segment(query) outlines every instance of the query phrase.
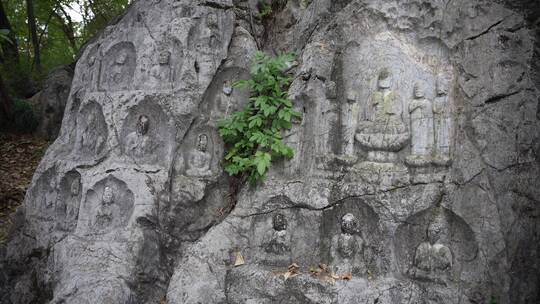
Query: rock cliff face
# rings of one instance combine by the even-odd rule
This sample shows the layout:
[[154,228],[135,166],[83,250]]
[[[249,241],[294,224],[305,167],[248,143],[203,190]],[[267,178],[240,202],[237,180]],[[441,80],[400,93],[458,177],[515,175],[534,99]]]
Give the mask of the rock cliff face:
[[[540,73],[540,12],[533,1],[342,0],[280,1],[262,22],[257,17],[257,1],[210,0],[206,1],[136,0],[119,23],[110,26],[89,46],[78,62],[60,134],[39,166],[24,203],[15,216],[12,237],[3,252],[1,303],[456,303],[537,303],[540,299],[540,143]],[[217,121],[245,105],[249,93],[230,87],[233,81],[249,77],[249,63],[257,48],[270,52],[295,51],[299,57],[289,95],[304,118],[285,137],[296,152],[294,159],[275,163],[267,180],[256,188],[240,187],[220,169],[224,146],[216,130]],[[283,276],[292,262],[300,267]]]

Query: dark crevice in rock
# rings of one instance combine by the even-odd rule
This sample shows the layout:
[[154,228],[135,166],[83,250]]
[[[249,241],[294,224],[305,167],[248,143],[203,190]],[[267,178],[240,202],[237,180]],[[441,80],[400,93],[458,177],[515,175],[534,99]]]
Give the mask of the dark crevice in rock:
[[501,101],[515,95],[520,93],[521,91],[522,90],[517,90],[519,91],[516,91],[499,95],[494,96],[488,99],[484,102],[486,105],[491,104],[493,104]]
[[485,30],[476,35],[475,35],[464,39],[467,40],[474,40],[488,33],[494,28],[503,22],[506,18],[504,18],[499,21],[491,25]]
[[223,3],[210,1],[205,1],[198,4],[200,6],[205,6],[217,9],[226,10],[233,9],[234,7],[235,6],[230,6]]

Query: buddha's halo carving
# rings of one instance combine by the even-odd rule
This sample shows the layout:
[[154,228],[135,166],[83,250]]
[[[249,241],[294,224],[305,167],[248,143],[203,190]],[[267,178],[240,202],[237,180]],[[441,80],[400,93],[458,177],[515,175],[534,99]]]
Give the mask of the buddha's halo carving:
[[106,51],[104,58],[101,63],[101,69],[99,86],[100,90],[109,91],[109,92],[127,90],[131,89],[135,71],[137,58],[136,49],[132,42],[125,41],[115,44]]
[[75,145],[75,152],[74,157],[84,159],[90,159],[98,157],[103,153],[107,145],[108,133],[108,128],[103,114],[101,105],[94,101],[90,101],[83,106],[77,116],[77,135]]
[[129,113],[122,127],[121,136],[121,148],[124,155],[132,161],[140,165],[166,165],[171,161],[172,153],[172,148],[171,143],[174,139],[174,126],[159,104],[154,100],[147,99],[142,101],[137,105],[129,109]]
[[85,234],[101,234],[113,231],[126,227],[132,215],[134,203],[134,194],[128,187],[126,183],[111,175],[106,178],[96,183],[92,188],[87,191],[84,206],[85,221],[83,229]]
[[82,195],[82,185],[81,176],[77,171],[73,170],[65,174],[60,183],[58,199],[55,208],[55,212],[56,216],[55,219],[57,227],[59,230],[71,232],[74,231],[77,225],[80,203]]
[[454,273],[460,272],[469,263],[473,263],[477,256],[478,248],[474,233],[463,219],[448,209],[440,207],[434,207],[411,216],[396,229],[395,238],[396,256],[402,272],[414,279],[439,283],[451,280]]
[[370,274],[375,274],[383,271],[379,266],[386,256],[382,251],[382,235],[379,226],[379,218],[372,208],[360,199],[347,199],[334,207],[323,212],[321,229],[320,233],[322,237],[321,242],[321,256],[324,262],[328,263],[335,272],[344,273],[351,272],[356,275],[366,277]]
[[233,83],[240,79],[247,79],[249,76],[248,72],[239,68],[226,68],[217,75],[214,78],[207,91],[204,99],[203,108],[204,112],[209,114],[210,123],[216,125],[218,121],[226,117],[236,111],[241,110],[248,100],[249,96],[249,90],[233,88]]

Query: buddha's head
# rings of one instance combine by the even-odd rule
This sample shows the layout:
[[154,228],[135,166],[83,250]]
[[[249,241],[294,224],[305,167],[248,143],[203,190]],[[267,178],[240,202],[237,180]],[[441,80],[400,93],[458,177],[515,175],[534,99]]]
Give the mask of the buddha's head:
[[385,68],[386,69],[381,70],[379,74],[378,81],[378,87],[381,89],[390,89],[392,85],[392,76],[389,70]]
[[201,134],[198,136],[197,145],[197,149],[204,152],[207,150],[208,140],[208,136],[205,134]]
[[102,202],[106,204],[112,204],[114,201],[114,195],[113,190],[110,186],[106,186],[103,191],[102,198]]
[[427,232],[427,236],[429,241],[433,244],[445,238],[447,231],[448,226],[447,225],[446,219],[443,214],[438,214],[431,222],[428,227]]
[[351,235],[356,233],[358,229],[358,223],[354,215],[350,213],[346,213],[342,218],[341,221],[341,227],[342,233]]
[[283,231],[287,229],[287,221],[284,215],[280,213],[276,213],[272,218],[272,222],[274,230],[279,231]]
[[414,98],[419,99],[425,97],[425,91],[423,82],[416,82],[414,86]]
[[436,84],[436,91],[437,95],[441,96],[442,95],[446,95],[448,94],[449,80],[447,76],[443,74],[441,74],[437,77]]
[[137,131],[136,129],[137,134],[142,135],[148,134],[147,133],[149,129],[149,120],[148,116],[144,115],[140,115],[137,124]]

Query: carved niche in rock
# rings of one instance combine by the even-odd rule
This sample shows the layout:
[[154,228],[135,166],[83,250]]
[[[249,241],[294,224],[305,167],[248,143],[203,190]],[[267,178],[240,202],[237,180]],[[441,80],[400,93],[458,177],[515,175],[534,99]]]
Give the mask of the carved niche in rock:
[[272,229],[269,230],[265,236],[262,247],[265,252],[270,255],[278,256],[282,256],[284,255],[288,257],[290,256],[291,248],[291,237],[287,230],[288,226],[288,221],[285,215],[281,213],[275,213],[272,217]]
[[98,83],[99,72],[100,66],[97,58],[99,55],[99,50],[100,44],[95,44],[97,45],[92,46],[88,52],[86,57],[82,63],[81,67],[79,68],[82,74],[81,81],[85,88],[89,88],[90,91],[95,91]]
[[175,162],[175,172],[184,176],[196,178],[208,178],[217,173],[217,169],[223,152],[221,147],[218,143],[220,142],[220,138],[216,130],[208,125],[206,118],[202,117],[199,121],[195,122],[195,126],[189,131],[184,140],[184,144],[180,146],[178,153],[179,158]]
[[144,100],[129,110],[129,113],[122,128],[122,152],[133,160],[138,164],[146,164],[151,165],[160,164],[165,165],[169,163],[172,153],[172,143],[174,140],[174,127],[169,118],[162,109],[161,106],[151,100]]
[[333,268],[334,272],[341,273],[351,272],[357,276],[365,276],[382,272],[378,267],[379,261],[383,259],[381,244],[382,236],[379,227],[379,217],[366,203],[358,199],[347,199],[335,207],[324,211],[322,216],[321,235],[321,259]]
[[133,193],[124,182],[111,175],[95,184],[93,188],[88,190],[84,206],[85,213],[87,217],[87,229],[90,234],[95,233],[99,234],[106,233],[126,226],[130,219],[133,211],[134,203],[134,197]]
[[454,273],[459,272],[476,258],[478,249],[474,233],[464,220],[450,210],[440,207],[435,207],[411,216],[396,229],[395,238],[396,254],[400,268],[413,279],[438,283],[442,283],[452,278]]
[[108,136],[108,130],[104,115],[103,114],[101,105],[94,101],[91,101],[84,105],[78,114],[77,119],[77,136],[75,146],[76,157],[85,159],[99,157],[106,147]]
[[31,208],[27,208],[31,214],[41,220],[48,221],[54,221],[54,211],[57,199],[57,173],[55,168],[51,167],[42,174],[36,182],[30,193],[31,197],[28,201],[33,203],[32,204]]
[[203,177],[212,175],[211,167],[212,163],[212,154],[208,150],[209,138],[207,134],[202,133],[197,136],[196,148],[195,148],[188,152],[187,156],[186,165],[186,175],[194,177]]
[[125,41],[114,45],[107,51],[102,62],[101,69],[100,90],[107,91],[116,91],[129,90],[132,86],[133,79],[136,66],[137,56],[135,47],[132,42]]
[[335,272],[341,273],[350,272],[354,269],[355,273],[363,274],[368,272],[364,261],[364,241],[359,230],[359,223],[353,214],[347,212],[341,219],[341,231],[339,235],[335,235],[332,239],[331,252],[332,265]]
[[397,158],[396,152],[403,149],[409,138],[408,128],[403,121],[402,112],[402,104],[399,94],[393,89],[393,76],[389,69],[383,68],[378,75],[377,88],[370,97],[369,104],[369,109],[366,120],[359,122],[357,133],[355,138],[364,149],[368,151],[368,160],[376,162],[394,162]]
[[210,113],[210,121],[215,124],[220,120],[241,109],[247,103],[249,96],[249,90],[244,90],[234,89],[232,85],[234,80],[243,79],[247,79],[249,76],[248,72],[239,68],[226,68],[217,75],[216,76],[210,85],[205,98],[206,113]]
[[172,73],[170,63],[171,65],[171,52],[166,47],[162,45],[158,47],[156,55],[156,59],[151,69],[150,70],[150,74],[152,78],[160,83],[170,83],[172,80]]
[[182,44],[177,38],[167,34],[164,34],[162,38],[162,42],[157,44],[154,51],[150,55],[150,65],[147,69],[151,81],[146,81],[147,87],[151,89],[171,89],[173,82],[179,81],[184,59],[184,50]]
[[417,82],[414,87],[414,99],[409,103],[409,107],[411,130],[411,154],[407,157],[406,162],[412,166],[424,166],[430,164],[433,149],[434,139],[433,110],[433,102],[425,97],[424,84],[421,82]]
[[320,214],[316,212],[312,212],[299,208],[290,208],[295,205],[287,196],[279,195],[271,198],[264,202],[264,206],[265,210],[276,210],[268,214],[262,214],[252,217],[249,230],[249,246],[252,250],[246,255],[254,258],[249,260],[262,266],[275,267],[287,267],[293,262],[302,265],[315,265],[320,262],[319,253],[312,248],[318,248],[320,243],[320,237],[318,227],[320,223]]
[[215,12],[210,12],[206,17],[205,22],[201,31],[200,40],[203,48],[205,47],[209,49],[214,49],[218,47],[221,42],[220,39],[221,37],[219,29],[219,23],[218,16]]
[[82,195],[82,190],[81,175],[76,171],[69,171],[62,179],[60,184],[59,195],[56,205],[56,225],[59,230],[70,232],[74,231],[77,225],[80,203]]

